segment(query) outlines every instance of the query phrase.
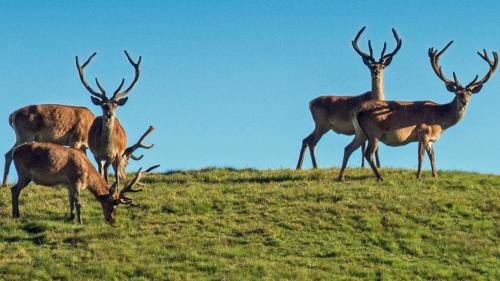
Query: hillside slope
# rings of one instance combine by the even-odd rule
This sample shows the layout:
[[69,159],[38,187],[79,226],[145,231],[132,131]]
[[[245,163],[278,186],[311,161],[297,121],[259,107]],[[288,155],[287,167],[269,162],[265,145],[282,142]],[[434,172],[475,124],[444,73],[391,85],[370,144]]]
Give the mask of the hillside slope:
[[438,179],[431,178],[429,172],[424,173],[424,181],[416,182],[413,171],[384,169],[385,182],[377,183],[368,169],[349,170],[346,184],[333,181],[339,170],[269,171],[218,169],[205,169],[200,171],[176,172],[150,175],[143,181],[147,183],[144,191],[130,196],[143,205],[138,208],[122,207],[118,210],[116,226],[105,225],[100,207],[88,192],[84,192],[82,215],[84,226],[68,222],[68,198],[65,189],[30,186],[21,193],[21,220],[13,220],[10,215],[11,209],[10,189],[0,189],[0,274],[6,280],[88,280],[92,279],[115,280],[391,280],[500,280],[500,176],[457,172],[442,172]]

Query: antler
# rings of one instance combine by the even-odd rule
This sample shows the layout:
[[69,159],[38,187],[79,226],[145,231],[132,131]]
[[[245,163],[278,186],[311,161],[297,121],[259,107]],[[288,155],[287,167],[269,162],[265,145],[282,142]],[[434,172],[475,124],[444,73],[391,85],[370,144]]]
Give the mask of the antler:
[[124,195],[129,192],[138,192],[143,190],[141,189],[133,189],[134,185],[138,184],[142,176],[159,167],[161,165],[155,165],[151,167],[150,167],[143,172],[141,172],[142,170],[142,166],[138,171],[134,179],[126,184],[124,189],[120,191],[119,196],[118,202],[125,205],[137,206],[138,205],[134,204],[132,199]]
[[368,43],[370,52],[370,55],[367,54],[360,50],[357,44],[359,38],[363,32],[366,28],[366,26],[364,26],[357,34],[352,42],[352,45],[355,51],[362,57],[365,64],[371,63],[375,63],[375,59],[373,57],[373,51],[371,46],[371,42],[369,39]]
[[482,85],[487,82],[495,71],[498,64],[498,56],[497,52],[493,51],[493,61],[489,58],[487,53],[485,49],[483,49],[483,53],[477,52],[480,57],[488,63],[489,67],[489,69],[486,75],[480,80],[476,82],[476,79],[477,81],[479,75],[476,75],[476,76],[473,81],[466,86],[466,88],[473,87],[477,87]]
[[139,148],[142,148],[149,149],[155,146],[154,145],[154,144],[149,145],[145,145],[143,142],[143,141],[147,135],[154,131],[154,127],[152,126],[150,126],[147,131],[143,134],[135,144],[127,148],[126,149],[124,153],[125,154],[130,155],[131,158],[135,160],[139,160],[143,158],[143,155],[136,157],[134,154],[133,156],[133,152]]
[[140,55],[137,63],[132,60],[132,59],[126,50],[125,49],[125,53],[129,62],[133,66],[135,71],[135,75],[134,79],[130,85],[125,91],[121,92],[120,92],[122,87],[123,87],[125,80],[123,78],[119,86],[115,91],[111,99],[113,100],[117,100],[126,96],[127,96],[132,89],[135,85],[139,78],[140,72],[139,68],[142,58]]
[[450,41],[444,48],[443,50],[439,51],[438,50],[433,48],[429,48],[428,53],[430,60],[431,65],[434,71],[439,78],[444,82],[445,82],[446,86],[449,91],[454,91],[454,88],[461,86],[458,82],[457,76],[456,76],[455,72],[453,72],[453,76],[455,81],[452,81],[446,77],[443,73],[441,66],[439,66],[439,61],[440,57],[448,48],[453,42],[454,41]]
[[[387,42],[385,42],[378,63],[382,63],[388,66],[392,60],[393,56],[397,54],[402,45],[402,40],[394,28],[391,29],[395,38],[397,44],[395,48],[391,53],[385,54],[387,47]],[[376,63],[376,61],[373,57],[373,50],[371,44],[371,40],[368,40],[368,45],[370,53],[369,55],[360,50],[357,44],[359,38],[364,30],[365,30],[366,26],[364,26],[357,34],[355,38],[352,42],[352,45],[355,51],[362,57],[365,64],[372,63]]]
[[106,94],[103,88],[100,84],[97,78],[95,78],[96,82],[97,85],[101,92],[98,92],[91,88],[91,87],[87,82],[84,77],[84,70],[86,66],[90,63],[97,53],[95,51],[85,62],[83,65],[80,65],[78,56],[75,56],[77,69],[78,69],[80,79],[85,88],[89,91],[91,95],[95,96],[102,99],[106,99]]
[[379,62],[380,63],[384,63],[386,66],[389,65],[393,57],[397,54],[400,49],[402,45],[402,40],[394,28],[392,28],[392,32],[397,43],[395,49],[390,53],[384,55],[386,48],[386,42],[384,42],[384,45]]

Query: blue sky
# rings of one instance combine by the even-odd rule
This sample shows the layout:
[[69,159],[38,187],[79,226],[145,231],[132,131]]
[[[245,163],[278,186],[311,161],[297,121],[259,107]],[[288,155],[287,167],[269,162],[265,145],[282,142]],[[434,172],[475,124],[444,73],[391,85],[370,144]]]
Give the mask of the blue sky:
[[[353,95],[370,90],[370,72],[349,44],[361,26],[368,26],[359,44],[365,49],[367,40],[371,39],[377,54],[385,40],[392,49],[394,42],[390,29],[395,27],[403,39],[403,46],[385,73],[385,95],[388,100],[431,100],[442,103],[450,101],[453,97],[431,70],[426,51],[432,46],[441,48],[452,39],[456,42],[441,59],[442,67],[449,76],[454,69],[465,84],[477,74],[483,75],[488,67],[475,52],[483,49],[500,51],[500,2],[496,1],[10,1],[0,1],[0,94],[3,98],[0,107],[2,115],[0,149],[6,152],[14,142],[14,134],[7,121],[8,115],[21,106],[40,103],[57,103],[86,106],[97,114],[101,114],[79,81],[74,63],[74,55],[85,58],[95,51],[99,53],[87,70],[89,81],[97,76],[107,89],[114,90],[123,76],[129,82],[133,77],[133,71],[122,52],[126,48],[135,59],[142,54],[142,75],[125,106],[118,109],[117,114],[132,142],[151,124],[157,129],[147,140],[156,144],[154,150],[146,151],[143,161],[130,163],[129,170],[159,162],[164,170],[221,166],[267,168],[293,168],[297,161],[301,140],[311,132],[313,125],[307,103],[316,96],[330,94]],[[456,169],[499,173],[500,140],[498,100],[500,96],[500,74],[497,73],[478,95],[473,96],[464,120],[445,132],[435,147],[438,169]],[[330,132],[318,143],[316,156],[320,167],[340,166],[344,147],[352,138]],[[402,147],[381,147],[382,166],[417,168],[417,147],[415,143]],[[359,166],[360,155],[357,151],[351,159],[350,165]],[[311,167],[310,158],[306,156],[305,167]],[[425,167],[430,167],[426,158]]]

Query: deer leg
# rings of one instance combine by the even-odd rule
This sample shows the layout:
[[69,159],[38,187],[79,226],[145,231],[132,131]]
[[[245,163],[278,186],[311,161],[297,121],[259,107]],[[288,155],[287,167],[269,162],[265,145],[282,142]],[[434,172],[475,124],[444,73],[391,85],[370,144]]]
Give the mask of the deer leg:
[[75,185],[73,192],[72,190],[71,194],[73,198],[74,205],[76,209],[76,214],[77,222],[82,225],[81,212],[80,191],[80,187],[78,184],[76,187]]
[[437,171],[435,167],[435,163],[434,152],[432,145],[432,143],[428,142],[425,148],[427,152],[429,159],[430,159],[432,172],[433,177],[437,177]]
[[361,164],[361,168],[364,168],[365,167],[364,154],[366,147],[366,142],[362,142],[364,143],[361,146],[361,158],[362,156],[361,162],[362,160]]
[[315,147],[316,145],[324,134],[329,130],[328,128],[320,127],[316,127],[308,144],[310,154],[313,166],[313,168],[318,168],[315,156]]
[[19,178],[17,183],[11,188],[12,204],[12,215],[15,219],[20,217],[19,208],[19,197],[21,190],[25,188],[30,182],[30,179],[23,178]]
[[103,170],[103,175],[106,182],[108,183],[108,172],[110,164],[110,163],[107,159],[104,163]]
[[312,132],[309,136],[303,139],[301,148],[299,156],[299,159],[296,168],[296,170],[300,170],[302,167],[304,155],[306,150],[308,146],[309,139],[312,137],[313,133]]
[[379,146],[377,146],[377,149],[375,151],[375,156],[377,168],[379,168],[380,170],[381,166],[379,156]]
[[70,211],[70,215],[69,220],[72,221],[75,219],[74,209],[75,207],[74,197],[74,193],[70,188],[69,193],[69,199]]
[[423,159],[424,154],[424,150],[425,150],[423,141],[419,140],[418,145],[418,165],[417,174],[416,176],[419,181],[421,178],[421,170]]
[[18,144],[18,142],[16,142],[9,151],[5,153],[5,162],[3,178],[2,186],[7,186],[8,176],[8,175],[13,158],[13,150]]
[[344,181],[345,179],[345,171],[350,155],[362,145],[366,140],[364,136],[360,136],[356,135],[351,143],[346,146],[344,150],[344,153],[342,165],[338,179],[340,181]]
[[365,157],[373,171],[379,181],[383,180],[374,162],[374,153],[378,148],[378,139],[374,138],[369,140],[368,139],[368,144],[367,148],[365,152]]

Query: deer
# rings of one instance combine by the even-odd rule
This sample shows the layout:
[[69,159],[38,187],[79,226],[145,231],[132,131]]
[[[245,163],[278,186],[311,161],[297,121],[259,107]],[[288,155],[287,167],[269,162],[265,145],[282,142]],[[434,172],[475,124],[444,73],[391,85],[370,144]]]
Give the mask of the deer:
[[[296,170],[301,169],[305,152],[309,147],[313,168],[317,168],[317,164],[315,154],[315,146],[324,134],[331,130],[339,134],[348,135],[355,135],[355,130],[352,121],[355,111],[364,101],[373,100],[384,100],[384,90],[383,77],[384,71],[390,64],[402,45],[402,40],[394,28],[391,29],[396,42],[396,48],[391,52],[386,54],[387,43],[385,41],[379,60],[374,59],[373,52],[370,39],[368,42],[369,50],[369,55],[358,48],[358,40],[366,27],[365,25],[357,34],[352,42],[352,46],[356,53],[361,56],[363,63],[369,68],[371,75],[371,90],[360,95],[354,96],[321,96],[310,101],[309,106],[315,125],[313,132],[303,139]],[[376,153],[377,165],[380,166],[378,151]],[[364,167],[364,159],[362,156],[362,167]],[[364,152],[364,143],[361,151]]]
[[37,142],[48,142],[68,146],[86,151],[88,147],[88,134],[91,126],[95,118],[94,114],[86,107],[81,107],[57,104],[37,104],[23,107],[16,110],[10,114],[8,122],[15,132],[16,139],[14,144],[10,150],[5,153],[5,162],[2,186],[7,186],[9,172],[12,159],[12,153],[14,148],[23,143],[36,141]]
[[101,107],[102,111],[102,116],[96,117],[90,128],[88,140],[89,147],[97,163],[99,173],[103,176],[108,183],[108,169],[111,164],[116,176],[123,179],[125,175],[121,171],[122,163],[121,165],[122,156],[126,150],[127,136],[125,131],[115,114],[117,107],[125,105],[128,99],[127,95],[134,87],[139,79],[140,73],[139,69],[142,58],[140,55],[137,62],[134,62],[127,51],[125,50],[125,54],[128,60],[133,67],[135,72],[134,78],[130,85],[123,91],[122,90],[126,79],[122,79],[118,87],[110,98],[107,97],[106,92],[99,82],[98,78],[94,78],[99,91],[93,89],[86,80],[84,74],[85,68],[97,54],[95,51],[81,66],[77,55],[76,58],[76,65],[80,80],[85,88],[91,95],[91,100],[93,104]]
[[113,184],[109,185],[94,167],[86,156],[81,150],[50,143],[33,142],[22,144],[14,148],[13,154],[13,158],[18,177],[17,183],[11,188],[12,202],[12,214],[14,218],[20,218],[19,207],[19,200],[20,192],[31,182],[41,185],[48,186],[65,185],[68,189],[70,212],[69,219],[73,221],[75,218],[74,210],[76,209],[76,218],[78,223],[82,225],[81,212],[81,204],[80,195],[82,190],[87,189],[92,193],[97,201],[101,204],[106,223],[114,224],[117,206],[124,205],[138,206],[126,194],[140,191],[143,189],[134,189],[134,185],[140,185],[139,181],[144,174],[147,173],[160,166],[156,165],[151,167],[142,172],[142,168],[138,170],[134,178],[125,184],[123,189],[118,193],[117,190],[119,183],[118,177]]
[[354,139],[345,149],[343,161],[338,180],[344,181],[345,170],[350,154],[367,139],[368,145],[364,155],[377,179],[384,180],[373,162],[373,153],[377,149],[379,141],[390,146],[401,146],[413,142],[418,142],[418,167],[416,175],[417,180],[421,180],[421,168],[425,150],[430,160],[433,178],[437,176],[435,164],[433,144],[437,141],[445,130],[455,125],[463,118],[472,95],[479,93],[483,86],[492,76],[498,65],[498,52],[493,52],[493,60],[488,57],[488,53],[483,48],[483,53],[477,52],[482,59],[487,62],[489,69],[483,78],[478,80],[479,74],[468,84],[463,87],[454,71],[452,81],[445,76],[439,63],[440,56],[449,48],[453,41],[451,41],[440,51],[430,48],[428,54],[432,68],[439,79],[443,81],[447,90],[455,94],[452,101],[445,104],[440,104],[430,101],[415,101],[411,102],[393,101],[369,101],[362,104],[358,110],[354,122],[356,133]]

